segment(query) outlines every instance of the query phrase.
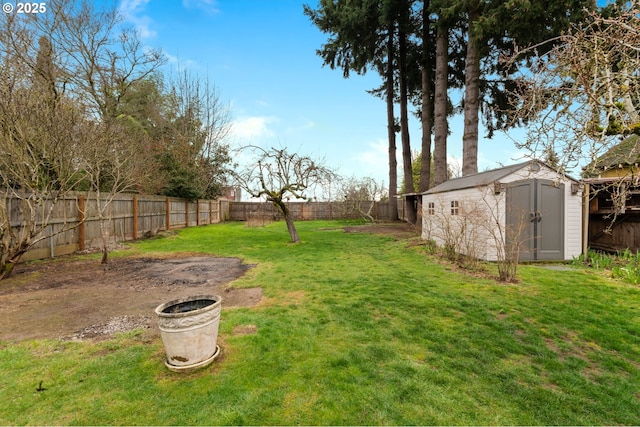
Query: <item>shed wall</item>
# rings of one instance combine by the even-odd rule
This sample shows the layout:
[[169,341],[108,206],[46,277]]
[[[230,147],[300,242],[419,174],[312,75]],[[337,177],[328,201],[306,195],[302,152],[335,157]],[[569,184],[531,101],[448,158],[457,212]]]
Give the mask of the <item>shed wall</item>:
[[[478,258],[493,261],[497,260],[497,241],[505,241],[501,233],[501,228],[495,224],[505,224],[505,198],[504,193],[495,195],[489,186],[485,186],[423,196],[423,217],[422,238],[435,241],[439,246],[448,247],[459,253]],[[458,208],[458,213],[454,214],[456,201]],[[433,210],[430,211],[430,203],[433,203]]]
[[[464,254],[491,261],[498,261],[499,249],[504,246],[504,239],[506,203],[506,189],[495,195],[493,184],[483,186],[423,195],[423,219],[422,238],[432,240],[441,246],[455,244],[458,252]],[[572,180],[563,177],[559,174],[543,165],[538,171],[532,171],[525,167],[500,179],[499,182],[506,185],[517,181],[535,179],[546,179],[564,183],[564,259],[568,261],[582,252],[582,191],[572,194]],[[451,203],[458,201],[458,215],[452,215]],[[430,212],[430,203],[434,204]]]

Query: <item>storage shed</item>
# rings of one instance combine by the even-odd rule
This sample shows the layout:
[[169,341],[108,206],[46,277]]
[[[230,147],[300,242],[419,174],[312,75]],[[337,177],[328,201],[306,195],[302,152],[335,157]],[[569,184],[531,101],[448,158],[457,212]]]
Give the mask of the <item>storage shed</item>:
[[582,189],[580,183],[572,178],[561,174],[543,162],[534,160],[450,180],[434,187],[422,195],[422,238],[432,240],[445,249],[477,258],[492,261],[503,259],[510,249],[517,248],[520,260],[570,260],[582,252]]

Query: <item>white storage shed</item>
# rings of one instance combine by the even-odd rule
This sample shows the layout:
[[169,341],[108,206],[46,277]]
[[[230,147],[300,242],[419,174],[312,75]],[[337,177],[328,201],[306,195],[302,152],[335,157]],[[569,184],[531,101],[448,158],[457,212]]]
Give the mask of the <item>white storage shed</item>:
[[422,237],[450,250],[480,259],[494,261],[502,259],[510,248],[518,248],[520,261],[546,260],[570,260],[582,252],[582,188],[579,182],[572,178],[561,174],[543,162],[534,160],[449,180],[422,194]]

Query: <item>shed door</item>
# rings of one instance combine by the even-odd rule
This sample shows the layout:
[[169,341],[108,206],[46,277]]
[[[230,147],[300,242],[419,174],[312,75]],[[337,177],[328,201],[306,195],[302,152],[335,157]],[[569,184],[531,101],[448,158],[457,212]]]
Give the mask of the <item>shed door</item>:
[[556,186],[553,181],[545,180],[529,180],[514,183],[507,188],[506,201],[507,205],[506,226],[507,247],[516,244],[520,244],[520,260],[562,260],[564,253],[563,245],[564,241],[564,184]]

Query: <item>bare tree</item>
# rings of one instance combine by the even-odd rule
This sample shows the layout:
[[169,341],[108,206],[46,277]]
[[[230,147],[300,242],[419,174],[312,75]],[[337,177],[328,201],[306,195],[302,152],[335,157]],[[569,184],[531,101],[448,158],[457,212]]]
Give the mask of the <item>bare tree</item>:
[[67,192],[88,182],[101,190],[130,188],[129,181],[122,176],[130,157],[126,150],[145,152],[145,147],[135,144],[122,148],[128,139],[122,132],[117,108],[133,85],[149,76],[165,62],[161,52],[144,47],[135,31],[123,26],[123,20],[114,5],[98,6],[88,0],[49,0],[46,14],[1,14],[0,19],[0,191],[2,195],[0,210],[0,278],[9,274],[22,255],[38,241],[47,237],[42,231],[48,226],[55,204]]
[[[136,106],[135,101],[119,105],[117,117],[104,120],[95,124],[91,140],[86,143],[82,154],[80,168],[85,172],[85,179],[89,186],[89,197],[94,203],[96,216],[99,221],[102,239],[102,263],[107,263],[113,220],[113,202],[118,195],[124,192],[137,192],[153,175],[157,160],[143,149],[154,144],[152,138],[165,138],[158,148],[175,168],[164,172],[171,172],[180,179],[186,178],[181,174],[186,171],[188,180],[168,183],[181,187],[182,193],[174,195],[194,199],[205,196],[213,197],[221,191],[217,178],[228,171],[222,170],[230,159],[225,141],[230,129],[229,109],[221,102],[216,89],[185,71],[169,80],[167,93],[165,94],[167,111],[163,112],[161,136],[156,134],[138,123],[146,117],[132,117],[127,111]],[[131,88],[136,91],[136,84]],[[137,122],[133,127],[131,121]]]
[[300,239],[287,203],[291,197],[301,200],[309,200],[309,193],[315,186],[330,182],[333,176],[333,172],[310,157],[288,152],[285,148],[278,149],[272,148],[268,150],[257,146],[247,146],[242,149],[252,151],[255,157],[253,162],[243,170],[234,174],[238,183],[250,196],[271,202],[283,214],[292,243],[297,243]]
[[[222,194],[222,189],[230,172],[231,159],[227,140],[231,129],[231,116],[229,106],[223,102],[216,87],[207,80],[192,74],[186,69],[170,76],[167,81],[167,103],[165,135],[160,135],[167,140],[159,145],[160,157],[164,162],[160,166],[165,172],[171,174],[163,190],[163,194],[191,199],[204,198],[214,198]],[[187,175],[189,179],[182,179],[182,175]]]
[[116,117],[119,103],[133,85],[151,75],[167,61],[161,51],[143,45],[138,33],[132,28],[125,25],[124,18],[114,3],[99,5],[89,0],[50,0],[47,4],[47,13],[26,15],[5,14],[3,35],[6,43],[29,68],[34,69],[37,63],[34,41],[44,34],[49,40],[55,53],[53,60],[56,66],[56,85],[86,107],[93,116],[101,118]]
[[494,194],[492,190],[483,190],[467,197],[459,204],[453,204],[450,198],[440,197],[428,200],[423,223],[423,236],[441,247],[447,258],[469,268],[477,268],[480,264],[480,259],[494,259],[497,265],[499,281],[511,282],[516,280],[517,270],[524,242],[525,229],[529,223],[528,212],[514,212],[517,221],[507,224],[506,219],[505,194]]
[[[596,160],[616,142],[616,136],[640,132],[640,76],[638,72],[640,68],[640,1],[633,0],[622,6],[612,6],[599,12],[589,12],[586,21],[573,25],[567,33],[552,41],[556,46],[543,56],[538,56],[520,76],[518,90],[511,94],[514,101],[511,113],[513,122],[527,123],[528,134],[527,140],[519,145],[529,150],[532,156],[540,156],[547,151],[557,153],[559,167],[569,169],[586,164],[595,171],[599,166]],[[525,54],[536,50],[540,46],[533,46],[516,52],[512,57],[503,58],[507,65],[520,63]]]
[[517,280],[517,270],[523,248],[525,231],[530,221],[530,212],[519,209],[515,207],[506,207],[505,210],[511,210],[511,216],[516,220],[511,223],[506,223],[506,213],[500,206],[506,206],[504,199],[505,195],[498,195],[485,192],[482,196],[482,201],[484,205],[478,210],[482,212],[480,216],[482,226],[493,242],[496,252],[498,275],[499,281],[509,282],[513,282]]
[[372,211],[376,201],[389,195],[382,185],[376,182],[373,178],[367,177],[358,179],[354,177],[342,180],[342,184],[339,189],[338,197],[343,203],[345,215],[355,212],[362,217],[372,222],[376,219],[372,216]]
[[85,212],[85,218],[95,214],[99,222],[102,241],[102,263],[107,264],[113,219],[112,207],[114,199],[120,194],[129,191],[134,191],[148,173],[150,164],[145,163],[148,158],[141,154],[138,148],[129,142],[126,128],[117,122],[93,123],[90,135],[90,140],[85,141],[81,154],[77,159],[79,168],[83,171],[84,180],[89,187],[87,199],[95,202],[95,212]]
[[[55,77],[57,72],[53,62],[54,52],[47,38],[35,39],[24,45],[14,43],[12,37],[21,35],[25,31],[10,34],[12,16],[3,13],[2,20],[4,31],[0,30],[0,132],[0,279],[9,276],[23,255],[38,242],[50,236],[45,230],[49,228],[56,203],[77,186],[81,179],[75,162],[82,139],[86,134],[87,121],[82,106],[64,94]],[[65,222],[56,226],[56,233],[64,232],[72,226]]]
[[486,221],[486,213],[484,207],[473,198],[464,201],[462,205],[456,203],[455,207],[445,198],[439,197],[434,201],[428,202],[427,213],[423,220],[423,231],[426,238],[441,246],[445,256],[452,261],[475,268],[480,257],[484,256],[487,250],[487,241],[486,236],[480,236]]

